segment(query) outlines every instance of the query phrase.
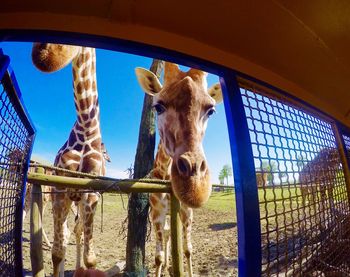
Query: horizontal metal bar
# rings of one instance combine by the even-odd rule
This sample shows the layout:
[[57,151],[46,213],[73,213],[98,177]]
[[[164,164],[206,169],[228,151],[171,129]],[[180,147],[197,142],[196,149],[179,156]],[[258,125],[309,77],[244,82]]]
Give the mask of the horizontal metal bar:
[[171,192],[171,188],[169,184],[160,183],[156,184],[157,180],[154,180],[154,183],[142,182],[142,179],[136,180],[105,180],[82,178],[67,177],[65,176],[49,175],[37,173],[28,173],[27,181],[31,183],[48,186],[54,186],[60,188],[86,189],[95,190],[101,192],[121,192],[125,193],[138,192],[160,192],[169,193]]
[[232,186],[220,185],[212,185],[213,188],[220,188],[229,189],[233,189],[236,187]]

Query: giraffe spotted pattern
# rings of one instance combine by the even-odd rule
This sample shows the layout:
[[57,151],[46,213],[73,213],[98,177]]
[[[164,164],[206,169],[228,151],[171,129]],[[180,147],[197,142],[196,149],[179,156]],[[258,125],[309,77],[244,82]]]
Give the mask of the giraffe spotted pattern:
[[[207,125],[208,118],[215,112],[215,104],[222,101],[221,89],[219,83],[207,90],[206,73],[192,68],[187,72],[180,71],[177,65],[165,62],[164,75],[164,85],[162,86],[156,76],[150,71],[140,68],[136,68],[136,74],[139,82],[145,92],[153,96],[153,105],[158,115],[157,122],[160,137],[160,141],[152,172],[152,177],[165,180],[171,180],[172,190],[181,203],[180,218],[183,226],[184,244],[184,252],[187,259],[188,272],[189,276],[193,276],[192,263],[192,255],[191,232],[193,217],[193,208],[197,208],[203,205],[209,198],[211,191],[210,175],[203,149],[202,142]],[[169,195],[162,193],[154,193],[150,194],[151,216],[155,229],[156,241],[156,253],[155,257],[156,269],[156,276],[161,276],[162,266],[167,267],[168,263],[170,230],[168,221],[169,201]]]
[[[52,44],[35,43],[32,52],[32,58],[33,62],[38,69],[45,72],[50,72],[57,71],[72,62],[73,74],[73,81],[74,99],[77,115],[77,119],[70,133],[68,140],[63,144],[56,157],[54,165],[60,167],[71,170],[100,175],[105,174],[103,154],[101,147],[101,142],[100,117],[96,77],[96,58],[95,49],[86,47],[72,46]],[[84,233],[84,246],[83,257],[86,267],[91,268],[95,267],[96,263],[96,257],[93,248],[93,221],[96,208],[99,197],[98,193],[82,193],[76,190],[68,189],[61,189],[53,188],[53,192],[59,192],[52,195],[52,201],[54,224],[54,238],[52,250],[53,272],[55,277],[64,275],[64,260],[66,248],[70,234],[67,224],[67,216],[73,201],[77,203],[79,214],[78,221],[74,229],[76,239],[77,251],[76,265],[79,269],[81,260],[81,237]]]

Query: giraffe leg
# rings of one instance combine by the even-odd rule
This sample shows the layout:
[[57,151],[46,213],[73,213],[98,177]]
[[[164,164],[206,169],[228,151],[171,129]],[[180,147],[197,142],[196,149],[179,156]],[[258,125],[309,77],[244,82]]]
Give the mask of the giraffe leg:
[[82,215],[84,222],[84,262],[87,268],[94,268],[96,265],[96,256],[93,249],[93,224],[94,216],[99,198],[99,195],[95,193],[88,193],[82,200]]
[[42,234],[45,242],[48,247],[51,248],[52,247],[51,243],[48,238],[44,228],[42,228]]
[[[83,218],[81,214],[79,214],[79,211],[83,211],[82,210],[83,207],[79,207],[74,204],[73,204],[71,208],[71,211],[73,211],[72,208],[74,205],[75,223],[74,231],[76,242],[76,269],[80,268],[81,266],[81,246],[82,242],[83,224]],[[79,202],[79,206],[81,205]]]
[[71,206],[71,211],[73,214],[76,219],[79,215],[78,212],[78,203],[77,205],[74,201]]
[[311,201],[314,214],[315,224],[319,229],[320,227],[321,222],[322,204],[322,195],[320,195],[320,192],[318,188],[318,185],[315,185],[312,189],[312,193],[310,196],[310,201]]
[[67,223],[67,218],[69,210],[71,204],[71,200],[64,194],[57,194],[53,196],[52,205],[54,224],[54,238],[52,250],[53,274],[54,277],[63,276],[64,274],[64,263],[66,247],[67,246],[70,234]]
[[22,221],[23,223],[25,220],[26,214],[27,214],[26,210],[23,210]]
[[161,276],[162,268],[164,264],[165,255],[164,250],[164,229],[166,221],[166,215],[168,210],[169,202],[166,194],[151,194],[150,199],[150,203],[152,208],[151,211],[151,216],[155,231],[156,243],[155,263],[156,265],[156,276],[159,277]]
[[[42,228],[42,234],[45,242],[48,246],[49,247],[51,248],[52,246],[48,238],[44,228]],[[47,204],[47,202],[45,202],[43,203],[42,214],[42,218],[44,218],[44,214]]]
[[154,225],[156,233],[156,253],[155,257],[156,271],[156,277],[160,277],[161,276],[162,268],[164,261],[165,255],[163,245],[164,226],[164,222],[158,222],[160,221],[156,222],[155,221]]
[[170,248],[170,229],[169,216],[167,216],[166,219],[164,227],[164,236],[165,248],[164,263],[164,267],[167,268],[169,264]]
[[29,212],[31,204],[31,191],[32,185],[28,183],[27,184],[25,198],[24,202],[24,206],[23,213],[22,222],[24,222],[26,215]]
[[183,234],[184,238],[183,242],[184,246],[184,253],[186,257],[187,261],[187,266],[188,276],[191,277],[193,276],[192,255],[191,231],[192,227],[193,215],[193,210],[190,208],[182,204],[180,212],[180,216],[183,226]]
[[326,221],[327,217],[326,212],[327,212],[327,208],[326,206],[327,202],[326,187],[325,189],[323,183],[321,186],[323,186],[321,189],[320,194],[320,213],[319,218],[320,228],[325,229],[326,225]]
[[300,224],[301,228],[300,226],[302,233],[305,230],[307,225],[306,222],[305,223],[307,217],[306,212],[307,209],[306,204],[306,196],[307,198],[306,192],[306,188],[302,187],[300,187],[300,192],[302,204],[303,209],[303,213],[301,213],[299,218]]
[[328,185],[328,194],[330,209],[334,212],[335,210],[334,195],[333,193],[334,185],[333,183],[329,184]]

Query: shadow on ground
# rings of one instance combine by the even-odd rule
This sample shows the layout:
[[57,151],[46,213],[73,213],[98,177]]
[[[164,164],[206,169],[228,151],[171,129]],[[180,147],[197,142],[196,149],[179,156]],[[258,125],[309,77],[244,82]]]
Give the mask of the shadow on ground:
[[219,231],[233,228],[237,226],[237,223],[233,222],[229,222],[225,223],[213,224],[209,225],[209,228],[214,231]]

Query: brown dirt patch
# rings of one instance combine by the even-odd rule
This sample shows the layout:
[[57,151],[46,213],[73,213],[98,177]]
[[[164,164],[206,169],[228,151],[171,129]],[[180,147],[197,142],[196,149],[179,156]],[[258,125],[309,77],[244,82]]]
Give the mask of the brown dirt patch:
[[[237,233],[236,220],[233,208],[228,211],[216,211],[205,208],[194,210],[194,221],[192,234],[193,252],[193,267],[195,276],[237,276]],[[126,239],[122,233],[122,223],[126,217],[127,212],[122,206],[121,198],[119,195],[105,194],[104,199],[104,219],[103,234],[100,229],[101,223],[101,200],[95,217],[94,234],[94,239],[95,249],[98,260],[98,268],[107,272],[109,276],[119,276],[115,273],[119,266],[122,267],[125,260]],[[65,276],[72,276],[75,266],[75,240],[72,233],[67,250],[65,268],[66,271]],[[29,273],[31,270],[29,252],[29,217],[27,217],[24,224],[24,241],[23,245],[24,265],[25,270]],[[152,233],[146,247],[146,264],[149,271],[148,276],[154,276],[154,253],[155,247],[154,234]],[[44,227],[51,242],[53,235],[53,229],[51,211],[49,206],[44,219]],[[44,246],[44,265],[46,276],[51,276],[52,272],[51,259],[51,253],[49,249]],[[73,229],[73,215],[70,215],[69,222],[70,231]],[[164,276],[171,276],[168,271],[164,271]],[[127,204],[127,199],[124,195],[124,203]],[[184,266],[186,272],[186,262]]]

